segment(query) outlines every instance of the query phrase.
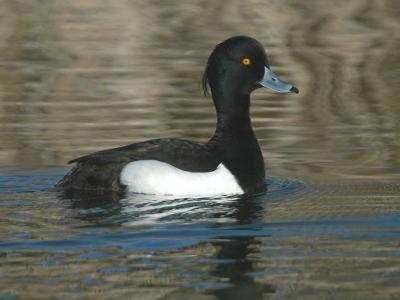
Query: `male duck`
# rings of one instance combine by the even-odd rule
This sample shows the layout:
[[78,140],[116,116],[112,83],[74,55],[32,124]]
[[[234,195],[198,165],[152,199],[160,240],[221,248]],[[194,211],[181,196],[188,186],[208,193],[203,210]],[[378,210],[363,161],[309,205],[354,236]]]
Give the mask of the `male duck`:
[[261,192],[265,190],[265,173],[263,157],[257,140],[253,131],[249,114],[250,93],[257,88],[265,87],[281,93],[298,92],[296,87],[282,81],[271,71],[265,50],[257,40],[244,36],[236,36],[228,39],[217,45],[211,54],[203,78],[203,87],[206,94],[209,84],[217,114],[217,127],[214,135],[206,144],[180,139],[156,139],[98,152],[69,161],[76,164],[72,169],[56,186],[68,190],[125,191],[150,194],[192,195],[223,195]]

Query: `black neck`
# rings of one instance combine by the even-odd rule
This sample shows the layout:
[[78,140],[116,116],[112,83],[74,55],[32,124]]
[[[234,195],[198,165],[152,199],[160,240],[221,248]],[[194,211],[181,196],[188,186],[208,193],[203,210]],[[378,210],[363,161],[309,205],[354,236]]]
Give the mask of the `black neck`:
[[249,94],[244,94],[239,91],[235,89],[229,89],[231,90],[226,89],[222,91],[212,88],[212,92],[214,104],[217,112],[218,118],[228,118],[226,117],[233,118],[242,118],[246,117],[249,118],[250,96]]
[[255,139],[249,114],[250,100],[250,95],[242,95],[235,93],[223,93],[213,92],[213,98],[217,114],[217,125],[215,134],[213,139],[223,139],[225,143],[236,136],[247,139],[250,138]]
[[232,173],[236,178],[243,189],[247,192],[254,192],[261,189],[260,186],[263,186],[265,174],[263,157],[257,140],[253,131],[249,114],[249,110],[250,96],[228,99],[224,99],[213,97],[216,104],[217,116],[217,127],[214,136],[209,142],[209,146],[215,146],[220,154],[223,163]]

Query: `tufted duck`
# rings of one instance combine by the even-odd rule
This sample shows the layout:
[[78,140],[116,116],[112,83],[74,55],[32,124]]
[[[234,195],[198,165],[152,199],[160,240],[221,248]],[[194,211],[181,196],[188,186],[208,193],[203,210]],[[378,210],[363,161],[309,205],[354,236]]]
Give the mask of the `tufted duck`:
[[257,40],[244,36],[236,36],[228,39],[217,45],[209,57],[203,80],[203,88],[206,95],[209,84],[217,115],[217,127],[214,135],[206,144],[180,139],[155,139],[112,149],[104,150],[69,161],[77,164],[55,186],[66,190],[85,191],[89,190],[104,191],[123,191],[152,194],[191,195],[225,195],[261,192],[265,190],[265,173],[263,157],[257,140],[253,131],[249,114],[250,93],[257,88],[265,87],[281,93],[298,92],[297,87],[282,81],[271,71],[265,50]]

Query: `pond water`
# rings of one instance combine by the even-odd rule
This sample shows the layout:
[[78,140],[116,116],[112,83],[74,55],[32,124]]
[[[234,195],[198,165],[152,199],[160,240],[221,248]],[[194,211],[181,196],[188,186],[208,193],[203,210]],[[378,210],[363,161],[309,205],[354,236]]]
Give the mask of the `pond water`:
[[[387,0],[322,1],[318,0],[250,1],[145,1],[39,1],[5,0],[0,2],[0,299],[116,299],[400,299],[400,72],[400,2]],[[132,195],[119,198],[109,195],[81,197],[53,191],[52,187],[69,169],[68,160],[94,151],[158,137],[175,137],[205,141],[212,135],[215,125],[215,114],[211,99],[201,95],[200,80],[209,53],[218,42],[237,34],[251,35],[261,41],[268,51],[272,68],[282,79],[293,83],[301,90],[299,95],[282,95],[264,90],[253,92],[251,112],[254,126],[266,160],[268,192],[261,195],[242,197],[179,199],[152,196]]]

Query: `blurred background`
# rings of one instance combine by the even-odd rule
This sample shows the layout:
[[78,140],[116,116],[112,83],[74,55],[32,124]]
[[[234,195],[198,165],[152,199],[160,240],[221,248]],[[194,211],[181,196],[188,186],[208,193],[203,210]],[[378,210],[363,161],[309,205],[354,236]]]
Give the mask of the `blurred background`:
[[[400,100],[400,0],[234,0],[216,1],[194,0],[102,0],[0,0],[0,299],[163,299],[234,300],[253,299],[400,299],[400,293]],[[232,36],[241,34],[255,37],[266,47],[273,72],[300,88],[300,94],[281,94],[259,89],[252,94],[251,116],[267,165],[267,193],[252,197],[177,199],[165,196],[129,195],[116,199],[107,195],[87,199],[53,191],[52,186],[68,171],[67,160],[95,151],[159,137],[175,137],[205,141],[214,133],[216,119],[211,99],[201,94],[201,78],[208,56],[216,44]]]
[[209,54],[217,43],[231,36],[242,34],[254,37],[263,43],[269,53],[272,69],[283,79],[293,83],[300,88],[300,95],[281,95],[260,89],[253,94],[252,111],[253,122],[270,172],[296,176],[370,177],[377,178],[399,176],[400,170],[400,101],[399,17],[400,5],[397,1],[366,0],[310,1],[206,1],[194,0],[181,2],[169,1],[36,1],[2,0],[0,14],[0,165],[21,168],[36,168],[65,165],[68,160],[97,150],[158,137],[180,137],[206,141],[214,132],[215,115],[211,99],[203,97],[200,86],[200,79]]

